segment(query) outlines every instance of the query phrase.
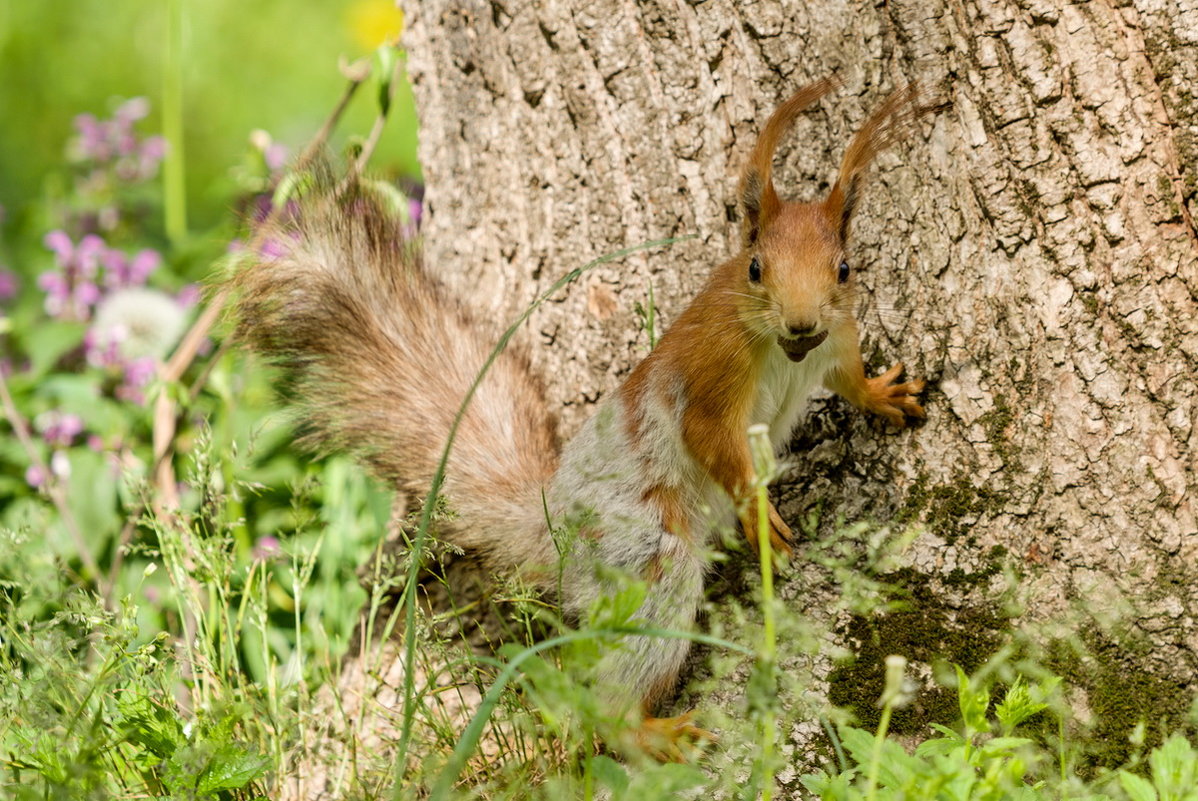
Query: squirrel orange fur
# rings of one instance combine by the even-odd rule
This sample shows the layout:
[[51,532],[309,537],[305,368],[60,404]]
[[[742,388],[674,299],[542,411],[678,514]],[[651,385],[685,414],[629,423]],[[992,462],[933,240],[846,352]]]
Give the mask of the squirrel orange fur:
[[[744,532],[755,531],[749,502],[752,474],[746,431],[754,422],[768,425],[775,450],[787,443],[811,392],[822,384],[857,406],[900,426],[925,414],[916,398],[924,382],[895,383],[901,364],[872,379],[865,377],[853,309],[855,280],[845,257],[850,225],[866,169],[876,154],[907,132],[920,112],[915,88],[900,89],[888,96],[853,138],[829,196],[817,203],[784,203],[773,186],[772,163],[777,143],[800,112],[836,86],[830,78],[801,88],[772,114],[757,141],[739,182],[742,250],[717,268],[654,349],[559,452],[553,418],[524,358],[503,352],[469,407],[449,462],[444,492],[457,515],[440,526],[437,536],[480,555],[490,566],[557,587],[558,554],[545,517],[572,524],[580,532],[562,557],[562,602],[568,615],[580,616],[607,588],[613,570],[648,582],[647,597],[635,617],[659,628],[690,630],[700,604],[712,533],[739,516]],[[337,203],[308,203],[294,230],[279,234],[285,255],[261,259],[236,277],[238,335],[286,371],[309,442],[327,449],[351,451],[381,477],[408,493],[426,493],[455,412],[496,339],[440,288],[401,234],[401,226],[365,193],[352,193]],[[596,675],[617,712],[639,704],[646,734],[675,739],[700,733],[688,720],[647,717],[671,694],[689,647],[688,640],[635,636],[603,656]],[[773,546],[788,551],[790,531],[770,505]]]

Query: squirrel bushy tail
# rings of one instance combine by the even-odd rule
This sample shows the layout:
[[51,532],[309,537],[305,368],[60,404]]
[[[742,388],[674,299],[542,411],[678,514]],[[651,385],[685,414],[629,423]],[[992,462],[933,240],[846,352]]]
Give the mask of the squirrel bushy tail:
[[[260,254],[235,277],[237,336],[283,370],[286,392],[299,418],[305,442],[319,450],[352,452],[380,478],[419,498],[427,493],[456,413],[498,338],[447,295],[422,264],[417,247],[405,236],[401,221],[367,190],[356,187],[346,191],[319,190],[309,193],[294,221],[277,227]],[[478,553],[495,569],[550,565],[557,559],[542,513],[541,492],[558,466],[556,427],[540,388],[520,354],[504,351],[477,390],[457,432],[443,491],[454,514],[437,528],[440,538]]]

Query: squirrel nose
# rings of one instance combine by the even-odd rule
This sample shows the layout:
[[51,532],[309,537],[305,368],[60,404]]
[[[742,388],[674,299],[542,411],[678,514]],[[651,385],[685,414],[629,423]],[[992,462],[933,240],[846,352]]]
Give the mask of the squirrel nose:
[[788,323],[788,330],[791,337],[806,337],[816,333],[819,324],[804,322],[797,323]]

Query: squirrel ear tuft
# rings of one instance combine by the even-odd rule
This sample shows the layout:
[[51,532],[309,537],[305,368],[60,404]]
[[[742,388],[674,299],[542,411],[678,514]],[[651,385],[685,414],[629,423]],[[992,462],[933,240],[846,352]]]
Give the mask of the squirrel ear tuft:
[[835,77],[828,77],[803,87],[785,101],[774,111],[761,132],[741,176],[738,199],[743,215],[741,229],[743,246],[747,247],[755,242],[781,208],[781,202],[772,183],[772,162],[779,140],[802,111],[840,83]]
[[[762,226],[762,213],[765,206],[765,193],[767,189],[773,194],[772,185],[763,184],[760,174],[750,167],[742,176],[739,199],[742,215],[742,245],[746,247],[755,244]],[[769,206],[773,215],[779,202],[775,193]]]
[[910,133],[916,120],[925,114],[940,110],[942,106],[920,105],[921,93],[919,84],[910,84],[893,91],[871,115],[854,137],[846,151],[837,181],[825,201],[825,207],[830,218],[836,222],[841,241],[847,241],[852,217],[858,200],[866,170],[876,155]]

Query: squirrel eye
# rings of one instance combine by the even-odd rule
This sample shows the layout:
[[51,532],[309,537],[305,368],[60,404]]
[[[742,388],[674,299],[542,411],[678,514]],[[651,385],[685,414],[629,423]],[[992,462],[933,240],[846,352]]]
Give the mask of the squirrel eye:
[[843,284],[849,279],[850,269],[846,261],[842,261],[839,266],[838,271],[838,282]]
[[761,280],[761,267],[759,259],[757,256],[753,256],[749,266],[749,280],[754,283],[759,283]]

